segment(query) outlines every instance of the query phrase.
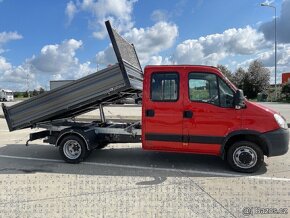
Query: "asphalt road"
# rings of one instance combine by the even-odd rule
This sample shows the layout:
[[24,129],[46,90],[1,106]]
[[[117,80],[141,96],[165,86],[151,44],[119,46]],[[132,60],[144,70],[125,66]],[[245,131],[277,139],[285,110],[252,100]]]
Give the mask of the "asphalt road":
[[[248,175],[236,173],[230,170],[226,163],[217,157],[203,155],[181,154],[143,151],[140,144],[112,144],[103,150],[93,152],[85,162],[76,165],[64,163],[61,159],[57,148],[44,144],[39,139],[26,148],[25,143],[30,132],[38,130],[23,130],[9,133],[4,119],[0,119],[0,217],[127,217],[245,217],[251,213],[257,217],[290,217],[290,152],[283,156],[265,159],[265,164],[257,173]],[[272,208],[283,214],[266,216],[257,214],[268,208]]]

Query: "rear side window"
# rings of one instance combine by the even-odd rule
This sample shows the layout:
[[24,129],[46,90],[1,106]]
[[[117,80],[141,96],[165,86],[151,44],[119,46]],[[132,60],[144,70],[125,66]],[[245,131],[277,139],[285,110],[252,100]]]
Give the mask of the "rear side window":
[[153,73],[151,79],[151,100],[154,101],[166,101],[164,102],[173,101],[177,101],[178,99],[179,85],[179,77],[178,73]]

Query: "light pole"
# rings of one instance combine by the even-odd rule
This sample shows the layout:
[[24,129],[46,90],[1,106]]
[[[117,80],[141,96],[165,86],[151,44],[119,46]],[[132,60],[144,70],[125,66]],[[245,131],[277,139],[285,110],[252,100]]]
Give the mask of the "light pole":
[[276,7],[273,5],[272,5],[265,3],[261,3],[261,6],[269,7],[274,9],[275,15],[275,21],[274,19],[275,23],[274,27],[275,35],[274,39],[275,41],[275,71],[274,69],[275,75],[275,100],[277,100],[277,29],[276,25],[277,27],[276,22],[277,24],[276,19]]

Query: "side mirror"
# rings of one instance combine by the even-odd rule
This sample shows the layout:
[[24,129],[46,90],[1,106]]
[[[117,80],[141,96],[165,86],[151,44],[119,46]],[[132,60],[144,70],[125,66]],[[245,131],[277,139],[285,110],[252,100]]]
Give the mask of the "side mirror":
[[240,109],[245,108],[245,103],[244,99],[245,99],[243,92],[241,89],[238,89],[234,95],[234,103],[235,109]]

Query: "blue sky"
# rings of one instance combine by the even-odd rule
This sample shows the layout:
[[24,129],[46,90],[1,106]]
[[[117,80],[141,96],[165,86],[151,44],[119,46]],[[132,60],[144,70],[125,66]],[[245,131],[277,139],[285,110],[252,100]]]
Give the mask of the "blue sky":
[[[14,90],[23,90],[43,87],[48,90],[49,80],[62,79],[76,79],[93,72],[115,61],[103,24],[105,20],[109,19],[125,38],[134,43],[143,66],[150,64],[202,64],[211,65],[224,64],[234,71],[239,67],[247,68],[249,62],[255,59],[260,59],[272,72],[274,67],[273,38],[273,22],[274,12],[272,8],[259,6],[262,1],[250,0],[198,0],[194,1],[186,0],[145,0],[73,0],[69,1],[53,0],[27,0],[23,1],[11,0],[0,0],[0,88],[8,88]],[[290,0],[266,1],[276,6],[277,10],[278,56],[278,81],[280,81],[280,72],[290,71],[290,11]]]

